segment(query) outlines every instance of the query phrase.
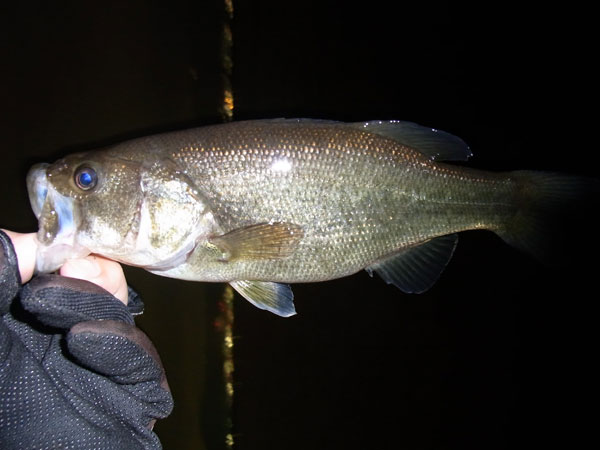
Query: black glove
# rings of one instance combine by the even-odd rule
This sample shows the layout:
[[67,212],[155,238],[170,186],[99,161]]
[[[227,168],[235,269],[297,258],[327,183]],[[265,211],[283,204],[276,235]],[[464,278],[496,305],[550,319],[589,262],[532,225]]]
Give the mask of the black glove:
[[[50,449],[63,448],[86,449],[160,449],[161,445],[152,428],[156,419],[164,418],[171,412],[173,403],[158,354],[147,336],[134,325],[132,313],[125,305],[100,287],[86,281],[52,275],[38,276],[21,288],[16,256],[10,239],[0,231],[0,448],[5,449]],[[130,290],[130,305],[139,311],[141,303],[134,292]]]

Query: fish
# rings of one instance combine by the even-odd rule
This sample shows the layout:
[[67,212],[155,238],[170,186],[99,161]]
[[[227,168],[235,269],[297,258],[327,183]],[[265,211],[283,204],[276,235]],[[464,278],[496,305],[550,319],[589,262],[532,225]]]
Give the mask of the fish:
[[571,200],[582,184],[580,177],[535,171],[490,172],[458,164],[473,155],[465,141],[447,132],[405,121],[377,120],[355,123],[307,119],[268,119],[224,123],[142,137],[97,150],[71,154],[51,164],[41,163],[31,167],[26,179],[32,209],[38,220],[36,268],[37,273],[53,272],[69,259],[94,253],[163,276],[184,280],[228,283],[253,305],[287,318],[296,313],[290,284],[333,280],[364,270],[407,293],[424,293],[435,283],[453,255],[460,231],[489,229],[510,244],[541,259],[548,253],[544,231],[549,215]]

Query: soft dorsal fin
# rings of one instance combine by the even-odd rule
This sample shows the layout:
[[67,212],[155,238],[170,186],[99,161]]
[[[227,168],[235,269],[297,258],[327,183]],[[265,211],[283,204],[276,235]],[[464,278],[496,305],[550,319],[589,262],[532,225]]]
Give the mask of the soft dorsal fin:
[[366,122],[351,123],[351,125],[357,128],[392,139],[404,145],[420,152],[435,160],[458,161],[466,161],[472,154],[466,143],[460,138],[446,132],[427,127],[422,126],[412,122],[404,121],[370,121]]
[[381,261],[377,262],[366,268],[367,272],[372,276],[373,271],[377,272],[388,284],[392,284],[407,293],[422,293],[429,289],[437,280],[451,258],[457,243],[458,237],[455,233],[432,239],[418,246],[410,248]]
[[289,285],[280,283],[259,281],[238,280],[230,282],[230,285],[241,295],[247,300],[258,308],[266,310],[283,317],[288,317],[296,314],[295,307],[293,301],[293,293]]

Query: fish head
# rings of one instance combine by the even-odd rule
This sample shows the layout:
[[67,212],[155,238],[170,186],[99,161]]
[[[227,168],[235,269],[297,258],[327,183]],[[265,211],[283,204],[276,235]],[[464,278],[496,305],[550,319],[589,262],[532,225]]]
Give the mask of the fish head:
[[39,164],[32,167],[26,177],[31,205],[39,226],[37,237],[39,245],[36,263],[36,272],[51,272],[60,267],[67,259],[81,257],[94,253],[128,264],[144,267],[167,267],[178,264],[194,248],[197,237],[209,233],[215,225],[206,202],[185,174],[177,169],[170,161],[129,159],[101,152],[90,152],[70,155],[52,164]]

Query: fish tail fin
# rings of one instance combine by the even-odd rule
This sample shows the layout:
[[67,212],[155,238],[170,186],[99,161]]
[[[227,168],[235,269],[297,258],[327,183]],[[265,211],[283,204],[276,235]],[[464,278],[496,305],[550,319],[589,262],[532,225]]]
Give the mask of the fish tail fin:
[[578,242],[578,238],[583,241],[585,236],[589,237],[591,230],[586,231],[592,224],[592,217],[597,211],[592,211],[600,198],[600,180],[591,178],[572,176],[546,172],[524,171],[510,172],[510,177],[517,183],[516,208],[515,212],[496,232],[501,238],[511,245],[531,255],[538,260],[549,265],[560,265],[568,260],[568,254]]

